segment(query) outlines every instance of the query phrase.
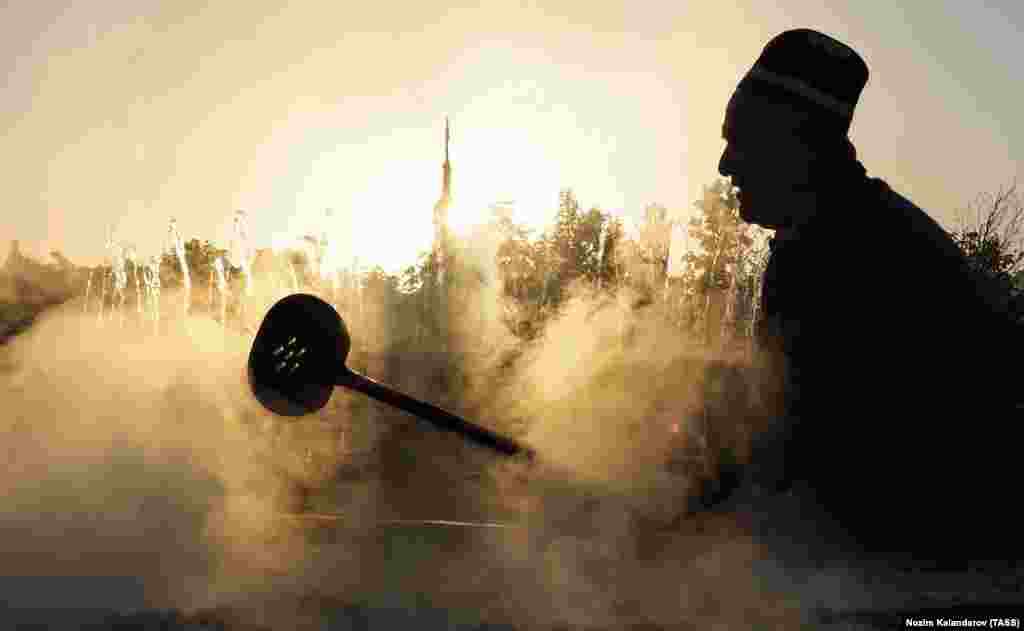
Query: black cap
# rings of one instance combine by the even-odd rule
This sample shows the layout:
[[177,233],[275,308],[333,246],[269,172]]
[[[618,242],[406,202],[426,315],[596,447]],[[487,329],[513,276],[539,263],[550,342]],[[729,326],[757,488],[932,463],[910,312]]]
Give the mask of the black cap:
[[844,135],[848,132],[856,104],[869,76],[868,67],[864,61],[852,48],[822,33],[808,29],[797,29],[784,32],[771,40],[765,47],[755,64],[740,83],[739,88],[750,92],[788,100],[815,114],[820,113],[830,127],[836,127]]

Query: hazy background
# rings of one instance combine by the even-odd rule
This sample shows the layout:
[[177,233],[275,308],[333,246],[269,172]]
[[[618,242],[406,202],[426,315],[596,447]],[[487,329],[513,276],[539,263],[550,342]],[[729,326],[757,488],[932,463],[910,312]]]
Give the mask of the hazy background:
[[469,225],[495,200],[516,200],[519,220],[537,227],[552,220],[560,187],[574,187],[582,204],[637,215],[652,201],[684,213],[716,174],[722,113],[730,92],[770,37],[792,27],[815,27],[851,45],[866,59],[872,74],[858,107],[851,133],[871,174],[883,177],[946,226],[976,192],[995,189],[1024,171],[1009,149],[1024,139],[1021,116],[1024,5],[1017,2],[914,2],[904,9],[891,3],[817,2],[605,2],[448,4],[246,3],[64,3],[46,0],[10,3],[0,9],[0,130],[0,163],[5,165],[0,242],[19,237],[28,253],[41,257],[57,247],[78,265],[99,262],[107,224],[149,256],[159,248],[168,217],[177,216],[184,237],[225,239],[233,209],[249,209],[257,247],[285,234],[308,230],[325,207],[335,208],[339,240],[356,231],[355,253],[391,269],[408,263],[431,242],[431,207],[439,195],[443,118],[453,117],[454,227]]
[[[45,2],[0,8],[2,163],[5,167],[0,246],[17,237],[36,258],[58,249],[80,267],[100,263],[108,224],[146,258],[161,247],[169,217],[176,217],[184,237],[226,241],[235,208],[248,209],[256,248],[312,228],[326,206],[337,211],[331,242],[389,270],[411,263],[433,240],[432,207],[440,194],[444,116],[451,116],[455,231],[489,218],[488,203],[515,199],[516,222],[557,232],[548,245],[529,244],[507,232],[462,240],[450,270],[460,289],[446,314],[428,309],[430,268],[420,265],[418,293],[398,292],[397,280],[378,277],[340,302],[362,352],[353,368],[532,444],[550,467],[529,473],[340,388],[324,411],[295,423],[275,422],[254,402],[242,378],[250,340],[220,326],[209,284],[210,247],[195,256],[192,316],[183,316],[178,270],[168,262],[158,329],[130,289],[125,307],[99,291],[60,294],[0,351],[0,506],[0,596],[60,609],[85,601],[97,608],[239,609],[275,628],[319,628],[320,613],[355,603],[407,612],[429,606],[522,626],[716,623],[722,628],[793,627],[819,610],[895,607],[936,592],[982,594],[985,584],[956,576],[939,585],[853,562],[823,545],[833,537],[810,508],[790,503],[681,518],[703,475],[665,467],[716,417],[716,446],[740,452],[771,415],[772,392],[752,365],[726,366],[702,331],[712,330],[711,290],[679,299],[702,281],[692,274],[659,292],[663,259],[638,261],[639,247],[625,239],[601,262],[594,246],[603,218],[580,214],[595,205],[636,219],[651,202],[685,214],[717,175],[722,111],[732,90],[769,38],[788,28],[810,25],[860,50],[872,71],[851,132],[868,167],[950,227],[958,207],[1022,174],[1009,146],[1023,136],[1019,113],[1022,9],[972,3],[919,3],[914,9],[793,2],[741,6],[620,4],[425,8],[420,6],[272,7],[265,3],[65,6]],[[733,197],[710,191],[691,234],[739,232]],[[380,527],[389,519],[498,520],[519,528],[424,531]],[[274,267],[256,274],[250,314],[257,323],[283,287]],[[295,526],[287,515],[302,510],[340,515],[348,528]],[[19,264],[8,275],[13,307],[38,295]],[[668,251],[667,223],[654,212],[639,245]],[[730,274],[752,305],[760,267],[738,263]],[[54,283],[79,288],[97,271],[53,265]],[[740,258],[737,236],[724,257],[690,263],[711,275]],[[456,354],[439,351],[431,322],[447,318]],[[882,217],[851,217],[851,229],[873,228]],[[135,591],[103,585],[100,579],[129,579]]]

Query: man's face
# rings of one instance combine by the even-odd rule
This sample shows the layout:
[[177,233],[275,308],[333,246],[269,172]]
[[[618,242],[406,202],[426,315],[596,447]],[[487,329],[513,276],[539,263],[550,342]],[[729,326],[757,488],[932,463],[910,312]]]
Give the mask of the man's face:
[[810,176],[814,153],[795,132],[807,114],[791,106],[758,100],[755,104],[743,90],[737,90],[728,105],[722,131],[723,138],[727,143],[719,164],[719,172],[724,177],[731,177],[733,185],[739,188],[740,212],[742,220],[772,229],[790,227],[801,222],[815,211],[819,199]]

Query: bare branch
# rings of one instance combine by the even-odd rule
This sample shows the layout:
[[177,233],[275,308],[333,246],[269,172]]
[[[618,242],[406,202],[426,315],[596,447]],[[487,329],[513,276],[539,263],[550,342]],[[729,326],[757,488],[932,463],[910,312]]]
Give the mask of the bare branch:
[[953,231],[953,235],[969,257],[980,257],[979,261],[988,261],[982,265],[997,271],[1013,274],[1024,266],[1024,201],[1015,183],[1002,187],[993,194],[987,193],[981,194],[963,210],[958,213],[957,229]]

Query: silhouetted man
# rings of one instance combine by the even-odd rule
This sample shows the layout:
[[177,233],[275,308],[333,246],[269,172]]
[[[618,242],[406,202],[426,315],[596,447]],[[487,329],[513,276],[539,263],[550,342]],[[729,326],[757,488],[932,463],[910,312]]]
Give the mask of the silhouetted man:
[[782,379],[781,427],[754,456],[761,473],[759,483],[783,490],[796,484],[872,553],[911,552],[917,559],[1002,557],[1010,553],[1019,528],[1009,511],[1019,489],[1019,448],[1015,438],[1018,416],[1011,401],[1021,391],[1020,372],[1006,363],[1024,361],[1020,334],[995,306],[998,301],[983,279],[974,276],[952,238],[930,217],[879,179],[868,178],[847,136],[855,106],[868,77],[868,67],[855,51],[826,35],[804,29],[785,32],[770,41],[729,102],[722,131],[727,144],[718,169],[738,187],[743,220],[776,230],[764,279],[759,342]]

